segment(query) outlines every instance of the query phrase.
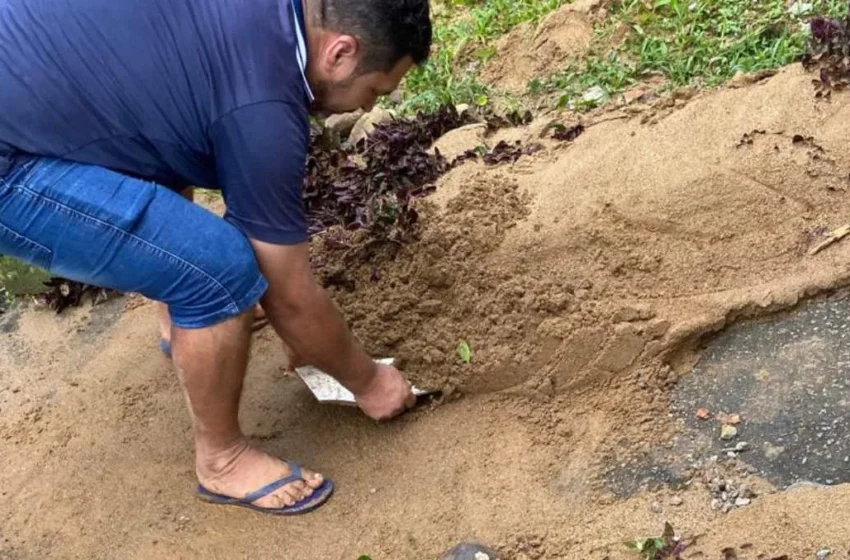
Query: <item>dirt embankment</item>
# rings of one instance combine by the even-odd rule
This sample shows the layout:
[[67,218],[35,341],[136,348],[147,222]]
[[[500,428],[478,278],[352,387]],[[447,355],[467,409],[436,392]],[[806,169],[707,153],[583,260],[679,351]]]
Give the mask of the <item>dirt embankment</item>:
[[[347,288],[331,288],[356,330],[374,353],[395,356],[419,383],[479,394],[516,387],[551,395],[572,392],[645,368],[666,372],[666,366],[679,364],[682,345],[734,318],[792,304],[801,297],[847,281],[844,245],[812,257],[805,253],[824,231],[842,224],[850,217],[850,158],[843,147],[849,131],[844,103],[818,103],[812,96],[809,75],[792,68],[755,87],[708,94],[664,115],[654,126],[641,125],[636,117],[593,125],[572,144],[545,141],[547,149],[510,167],[467,164],[445,176],[435,197],[426,204],[422,239],[410,245],[377,252],[364,264],[341,263],[336,272],[348,277]],[[473,364],[463,364],[454,351],[461,340],[472,346]]]

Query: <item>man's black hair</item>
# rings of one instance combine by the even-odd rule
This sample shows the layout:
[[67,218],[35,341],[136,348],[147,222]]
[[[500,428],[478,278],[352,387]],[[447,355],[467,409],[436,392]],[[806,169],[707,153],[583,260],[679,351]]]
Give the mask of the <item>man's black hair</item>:
[[358,68],[359,73],[378,71],[388,72],[394,68],[399,61],[408,56],[418,65],[426,60],[430,52],[432,37],[432,30],[428,0],[321,0],[321,27],[356,37],[362,50],[362,59]]

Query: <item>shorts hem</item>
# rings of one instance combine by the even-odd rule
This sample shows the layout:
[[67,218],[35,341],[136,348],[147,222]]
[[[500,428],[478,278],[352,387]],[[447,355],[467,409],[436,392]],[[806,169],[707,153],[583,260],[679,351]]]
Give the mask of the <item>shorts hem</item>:
[[246,295],[239,300],[235,300],[227,309],[208,314],[200,317],[184,320],[174,316],[171,317],[172,325],[184,329],[199,329],[208,328],[244,313],[256,305],[268,289],[268,281],[261,276]]

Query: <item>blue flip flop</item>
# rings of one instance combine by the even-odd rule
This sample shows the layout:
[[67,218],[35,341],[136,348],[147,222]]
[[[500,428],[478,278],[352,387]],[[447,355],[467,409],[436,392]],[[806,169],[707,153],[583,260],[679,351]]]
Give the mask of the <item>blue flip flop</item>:
[[263,513],[282,516],[303,514],[314,510],[326,503],[334,491],[334,483],[329,479],[325,478],[321,486],[313,490],[312,495],[292,505],[279,508],[266,508],[255,506],[254,502],[295,481],[302,479],[302,471],[298,464],[286,461],[290,468],[291,474],[241,498],[235,498],[214,493],[208,490],[199,484],[197,491],[199,498],[210,503],[225,505],[234,505],[248,508]]
[[172,359],[172,352],[170,342],[162,339],[159,346],[162,352],[168,359]]

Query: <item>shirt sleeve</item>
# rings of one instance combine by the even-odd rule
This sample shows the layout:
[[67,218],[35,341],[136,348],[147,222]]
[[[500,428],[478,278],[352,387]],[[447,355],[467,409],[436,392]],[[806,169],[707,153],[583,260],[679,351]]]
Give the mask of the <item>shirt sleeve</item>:
[[309,122],[306,108],[293,103],[279,102],[265,102],[239,108],[218,120],[210,131],[215,155],[218,178],[227,208],[225,218],[251,238],[274,244],[293,245],[305,242],[308,238],[307,220],[302,194],[302,186],[309,143]]

